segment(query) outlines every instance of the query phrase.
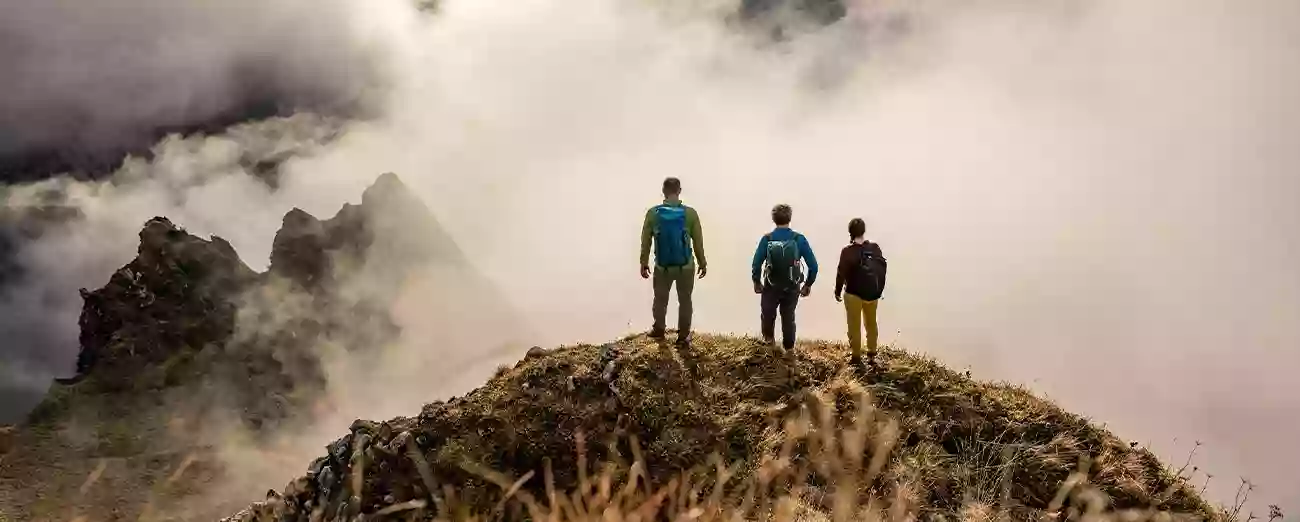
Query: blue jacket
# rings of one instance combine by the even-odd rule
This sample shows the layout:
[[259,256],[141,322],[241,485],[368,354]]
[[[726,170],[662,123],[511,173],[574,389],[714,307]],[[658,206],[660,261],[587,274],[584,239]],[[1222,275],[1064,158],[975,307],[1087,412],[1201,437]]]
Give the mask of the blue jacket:
[[767,254],[767,241],[769,236],[774,240],[787,240],[794,236],[801,257],[808,266],[808,272],[805,284],[811,286],[816,279],[818,272],[818,265],[813,252],[805,236],[786,227],[776,227],[771,233],[760,238],[757,249],[754,255],[752,265],[752,279],[754,283],[760,283],[762,270]]

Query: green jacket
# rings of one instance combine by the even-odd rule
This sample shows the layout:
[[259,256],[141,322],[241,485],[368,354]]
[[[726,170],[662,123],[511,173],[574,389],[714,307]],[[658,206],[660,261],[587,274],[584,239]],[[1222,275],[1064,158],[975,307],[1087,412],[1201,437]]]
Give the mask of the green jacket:
[[[707,263],[704,250],[702,228],[700,218],[694,208],[686,206],[686,220],[687,232],[692,239],[693,247],[693,253],[700,267],[706,267]],[[649,266],[649,260],[654,233],[654,209],[652,208],[646,211],[641,234],[640,251],[640,266]],[[664,205],[685,206],[679,201],[665,200]]]

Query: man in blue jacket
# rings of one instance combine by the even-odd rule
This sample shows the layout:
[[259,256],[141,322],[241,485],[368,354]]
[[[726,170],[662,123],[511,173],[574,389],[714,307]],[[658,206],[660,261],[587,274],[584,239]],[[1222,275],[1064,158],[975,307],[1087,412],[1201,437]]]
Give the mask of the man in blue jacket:
[[[789,228],[792,217],[792,209],[789,205],[781,204],[774,207],[771,214],[775,229],[761,238],[752,261],[752,277],[755,293],[761,294],[761,327],[764,343],[775,345],[775,320],[779,310],[782,323],[782,346],[788,351],[794,348],[796,336],[795,311],[799,298],[808,296],[818,274],[818,264],[806,237]],[[807,275],[806,280],[800,260],[807,264]]]

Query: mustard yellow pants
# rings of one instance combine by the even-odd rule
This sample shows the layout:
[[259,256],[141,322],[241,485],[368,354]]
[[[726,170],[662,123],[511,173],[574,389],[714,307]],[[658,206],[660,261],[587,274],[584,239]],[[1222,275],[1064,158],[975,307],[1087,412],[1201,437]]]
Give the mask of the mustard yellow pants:
[[861,355],[862,345],[862,330],[864,325],[867,333],[867,355],[873,355],[877,352],[878,338],[877,311],[879,300],[865,301],[853,295],[845,293],[843,301],[845,306],[850,347],[854,355]]

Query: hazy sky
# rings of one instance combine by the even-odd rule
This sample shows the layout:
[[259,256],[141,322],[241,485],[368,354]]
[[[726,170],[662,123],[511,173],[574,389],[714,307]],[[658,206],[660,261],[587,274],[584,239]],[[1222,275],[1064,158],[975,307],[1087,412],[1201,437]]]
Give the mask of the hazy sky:
[[[882,17],[864,15],[782,48],[759,50],[682,2],[591,0],[449,1],[431,22],[392,2],[339,3],[340,31],[355,48],[383,53],[386,88],[372,94],[385,117],[348,125],[342,137],[287,164],[285,183],[275,194],[242,174],[232,156],[278,133],[263,129],[238,139],[171,142],[152,166],[137,165],[130,183],[68,186],[89,219],[24,251],[37,276],[1,303],[9,310],[57,301],[27,335],[75,339],[76,286],[96,286],[135,252],[134,234],[146,218],[161,213],[196,232],[229,238],[251,266],[263,268],[280,215],[294,205],[327,217],[384,171],[395,171],[418,191],[462,246],[526,316],[531,345],[604,340],[648,327],[650,288],[635,272],[639,223],[665,175],[677,176],[703,219],[711,275],[696,287],[696,326],[707,331],[756,332],[757,299],[748,288],[749,257],[775,202],[794,206],[794,227],[807,234],[827,270],[799,309],[802,334],[838,339],[842,312],[831,297],[834,261],[849,219],[860,215],[891,261],[890,287],[881,309],[884,338],[988,378],[1022,382],[1130,438],[1149,443],[1167,459],[1182,459],[1196,439],[1215,494],[1226,500],[1242,474],[1260,484],[1256,498],[1289,506],[1300,486],[1296,371],[1300,371],[1300,208],[1300,152],[1293,139],[1300,131],[1300,3],[1279,1],[1154,0],[911,2],[895,32],[883,32]],[[418,326],[460,324],[475,317],[475,308],[438,302],[438,291],[414,291],[398,310],[415,328],[405,360],[441,361],[418,376],[385,381],[403,383],[382,409],[348,411],[363,417],[386,417],[474,385],[495,363],[482,355],[496,344],[465,327],[444,343],[424,343]],[[263,20],[263,10],[294,9],[294,2],[277,1],[224,12],[219,21]],[[76,348],[65,343],[43,349],[42,365],[72,360]],[[298,56],[300,48],[270,40],[257,48],[268,57]],[[164,61],[146,73],[167,77],[187,70]],[[184,67],[198,67],[209,54],[179,52]],[[305,129],[279,144],[317,143]]]

